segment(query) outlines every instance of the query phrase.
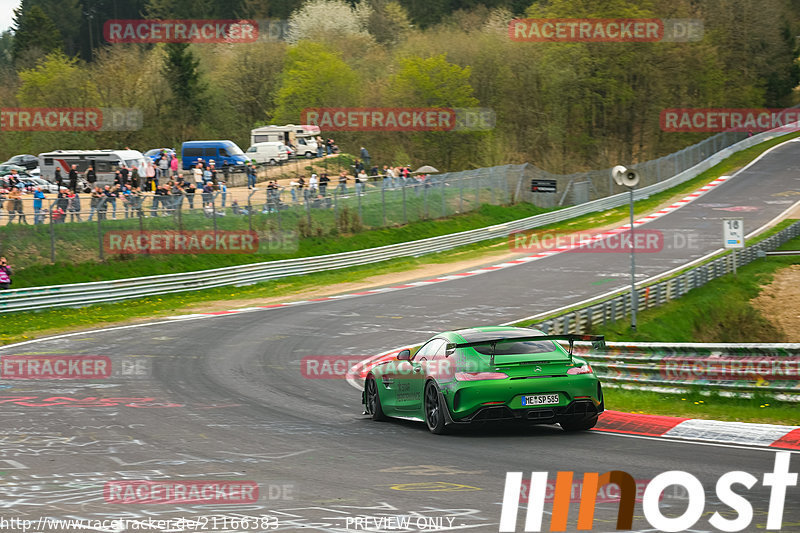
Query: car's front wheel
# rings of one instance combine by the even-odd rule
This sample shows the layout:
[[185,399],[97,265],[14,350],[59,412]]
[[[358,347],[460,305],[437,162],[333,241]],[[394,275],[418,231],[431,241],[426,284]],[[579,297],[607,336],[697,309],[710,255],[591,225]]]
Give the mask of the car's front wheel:
[[443,409],[448,408],[440,402],[438,389],[432,380],[426,384],[424,400],[425,414],[425,421],[430,431],[435,434],[441,434],[445,433],[446,429],[444,414]]
[[365,384],[365,399],[367,412],[373,420],[380,421],[387,419],[382,409],[382,408],[376,382],[373,376],[371,375],[367,377]]
[[562,428],[566,431],[570,432],[588,430],[594,428],[598,420],[598,415],[588,419],[583,419],[572,421],[561,421],[560,424]]

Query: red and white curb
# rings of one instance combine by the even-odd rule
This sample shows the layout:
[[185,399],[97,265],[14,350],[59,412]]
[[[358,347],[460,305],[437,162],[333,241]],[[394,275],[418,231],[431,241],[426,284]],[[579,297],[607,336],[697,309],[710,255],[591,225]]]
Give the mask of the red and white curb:
[[694,419],[667,416],[626,413],[607,410],[600,417],[594,431],[617,433],[692,441],[699,441],[750,446],[769,447],[779,449],[800,450],[800,426],[791,426]]
[[[398,285],[306,300],[294,301],[228,310],[166,317],[170,319],[182,319],[220,316],[307,304],[340,299],[345,299],[429,285],[482,274],[527,263],[568,251],[630,230],[630,224],[626,224],[616,228],[598,233],[589,238],[585,238],[576,243],[537,253],[531,255],[465,272],[437,277],[430,279],[405,283]],[[731,176],[721,176],[680,200],[660,210],[634,221],[636,227],[658,219],[690,203],[731,178]]]

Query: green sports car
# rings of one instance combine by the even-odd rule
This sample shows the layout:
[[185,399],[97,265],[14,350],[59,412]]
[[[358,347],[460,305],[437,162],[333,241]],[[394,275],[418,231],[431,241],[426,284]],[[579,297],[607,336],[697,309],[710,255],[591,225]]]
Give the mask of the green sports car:
[[[604,337],[585,335],[546,335],[539,330],[511,327],[479,327],[440,333],[415,350],[400,350],[395,359],[382,362],[370,368],[365,378],[362,400],[367,414],[376,421],[389,417],[409,418],[425,421],[430,431],[436,434],[444,433],[449,426],[490,421],[515,420],[531,424],[560,424],[567,432],[593,428],[604,406],[601,384],[588,363],[572,354],[573,341],[592,341],[594,348],[604,347]],[[555,341],[568,341],[568,351]]]

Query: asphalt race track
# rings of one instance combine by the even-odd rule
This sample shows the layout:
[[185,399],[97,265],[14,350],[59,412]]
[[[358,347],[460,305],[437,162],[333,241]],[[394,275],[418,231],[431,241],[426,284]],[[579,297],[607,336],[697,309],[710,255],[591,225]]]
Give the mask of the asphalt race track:
[[[652,439],[596,432],[569,435],[557,427],[496,427],[462,430],[442,437],[430,434],[424,424],[406,421],[376,423],[361,416],[360,393],[342,379],[307,379],[300,374],[300,359],[312,355],[367,356],[427,339],[434,332],[468,326],[504,323],[624,287],[628,284],[629,256],[625,253],[564,253],[525,264],[453,281],[359,297],[199,319],[165,320],[151,324],[82,333],[0,349],[0,354],[86,354],[110,356],[115,373],[108,379],[79,381],[16,381],[0,390],[3,409],[0,500],[2,517],[33,520],[32,531],[69,530],[42,527],[39,518],[140,519],[190,518],[198,521],[144,531],[498,531],[506,471],[547,472],[553,481],[557,471],[600,472],[622,469],[643,482],[667,470],[684,470],[701,480],[706,493],[705,513],[691,531],[717,531],[707,522],[714,510],[736,516],[714,496],[715,481],[727,471],[744,470],[759,478],[752,490],[739,490],[753,506],[755,518],[745,531],[764,530],[770,491],[762,483],[764,473],[772,472],[776,450]],[[644,279],[669,270],[721,247],[722,218],[743,217],[748,234],[777,216],[797,200],[800,189],[800,142],[786,142],[731,180],[675,212],[642,227],[663,231],[666,245],[661,252],[637,255],[638,279]],[[106,502],[102,489],[107,480],[250,480],[260,485],[258,502],[238,505],[124,504]],[[221,515],[253,517],[269,514],[278,518],[278,528],[232,527],[211,519]],[[788,488],[782,531],[800,531],[800,487]],[[594,531],[615,531],[617,503],[598,503]],[[685,495],[677,491],[666,493],[661,505],[665,515],[678,516],[686,509]],[[409,517],[409,527],[398,528],[395,521],[376,528],[377,517]],[[637,503],[633,530],[652,531]],[[572,503],[567,531],[575,531],[579,504]],[[800,472],[800,457],[792,455],[791,472]],[[550,504],[545,505],[544,531],[548,530]],[[523,531],[524,505],[520,511],[518,531]],[[121,531],[110,526],[96,531]]]

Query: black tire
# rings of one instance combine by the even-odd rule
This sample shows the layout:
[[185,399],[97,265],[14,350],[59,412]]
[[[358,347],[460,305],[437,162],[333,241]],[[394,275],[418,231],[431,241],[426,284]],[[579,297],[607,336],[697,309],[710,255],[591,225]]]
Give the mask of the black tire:
[[448,408],[440,403],[439,392],[433,381],[429,381],[425,387],[424,398],[425,420],[429,430],[434,434],[440,435],[446,432],[445,418],[442,410]]
[[598,416],[591,417],[593,418],[571,421],[561,421],[560,424],[563,430],[570,432],[581,431],[592,429],[596,424],[598,420]]
[[365,384],[365,397],[366,403],[365,407],[367,412],[373,420],[378,421],[386,420],[386,416],[383,412],[377,387],[377,383],[372,375],[367,377]]
[[276,166],[278,164],[276,160],[274,159],[270,159],[269,161],[269,165],[274,166]]

